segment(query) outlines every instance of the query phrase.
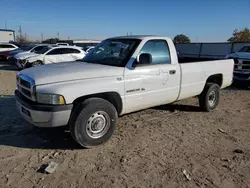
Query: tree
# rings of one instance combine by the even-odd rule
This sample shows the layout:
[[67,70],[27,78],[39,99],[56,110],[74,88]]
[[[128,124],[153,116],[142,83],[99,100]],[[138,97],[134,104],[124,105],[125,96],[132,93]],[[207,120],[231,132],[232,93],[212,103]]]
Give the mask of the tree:
[[249,28],[245,28],[239,31],[238,29],[236,29],[234,30],[232,35],[234,35],[226,41],[231,42],[250,42],[250,32]]
[[183,34],[178,34],[180,35],[176,35],[173,40],[175,44],[176,43],[190,43],[191,41],[188,36],[187,36]]
[[19,43],[28,43],[31,41],[28,41],[25,37],[21,36],[16,36],[16,41]]
[[59,39],[57,38],[51,38],[47,39],[41,42],[49,44],[54,44],[59,42]]

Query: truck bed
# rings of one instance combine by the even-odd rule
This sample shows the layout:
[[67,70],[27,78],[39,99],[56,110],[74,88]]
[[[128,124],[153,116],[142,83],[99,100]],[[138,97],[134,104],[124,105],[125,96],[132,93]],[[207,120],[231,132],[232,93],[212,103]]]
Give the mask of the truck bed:
[[232,76],[234,65],[234,64],[233,60],[229,59],[227,60],[219,60],[207,61],[193,62],[180,64],[180,68],[182,73],[181,76],[181,84],[180,93],[178,99],[179,100],[193,96],[199,95],[203,89],[206,82],[210,75],[217,75],[222,78],[221,88],[224,88],[228,86],[232,83]]

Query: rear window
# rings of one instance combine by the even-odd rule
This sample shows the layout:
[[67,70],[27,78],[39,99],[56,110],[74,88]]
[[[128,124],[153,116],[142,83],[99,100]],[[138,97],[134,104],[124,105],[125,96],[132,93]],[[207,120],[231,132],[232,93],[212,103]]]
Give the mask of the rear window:
[[1,43],[0,48],[16,48],[14,46],[7,44],[2,44]]

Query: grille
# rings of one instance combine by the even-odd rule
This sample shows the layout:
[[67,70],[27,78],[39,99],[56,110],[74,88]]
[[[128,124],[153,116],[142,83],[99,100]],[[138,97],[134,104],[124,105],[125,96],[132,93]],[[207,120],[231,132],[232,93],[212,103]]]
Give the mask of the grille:
[[22,88],[22,90],[21,88],[22,93],[31,98],[31,92],[28,90]]
[[250,70],[250,59],[249,61],[241,60],[234,60],[235,62],[234,69],[237,70]]
[[20,84],[24,86],[25,87],[30,89],[31,88],[31,84],[27,81],[22,79],[20,80]]
[[27,98],[33,101],[35,101],[35,99],[33,89],[34,85],[34,81],[28,77],[23,75],[19,75],[18,77],[17,75],[17,87],[20,93]]

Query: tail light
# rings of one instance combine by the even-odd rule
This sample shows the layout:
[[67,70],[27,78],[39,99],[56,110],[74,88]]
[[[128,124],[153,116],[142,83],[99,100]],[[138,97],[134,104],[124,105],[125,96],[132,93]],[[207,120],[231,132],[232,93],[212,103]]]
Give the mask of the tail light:
[[9,51],[7,51],[3,53],[3,54],[6,59],[9,55]]

